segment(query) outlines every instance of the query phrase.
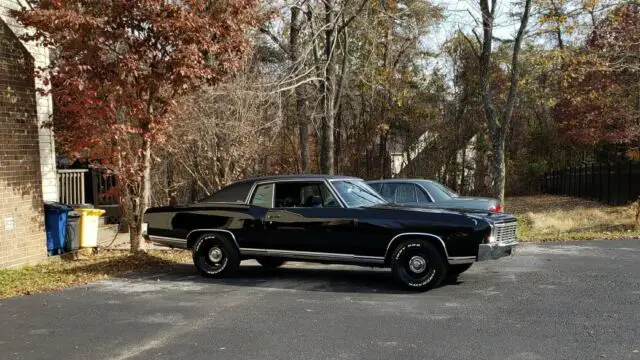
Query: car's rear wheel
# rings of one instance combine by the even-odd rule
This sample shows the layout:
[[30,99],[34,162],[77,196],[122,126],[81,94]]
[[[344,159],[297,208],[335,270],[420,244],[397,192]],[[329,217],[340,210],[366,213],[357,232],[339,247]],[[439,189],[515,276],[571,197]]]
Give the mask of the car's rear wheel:
[[442,283],[446,276],[447,270],[447,265],[443,256],[434,245],[426,241],[420,240],[407,240],[398,246],[394,251],[391,258],[391,268],[396,282],[405,288],[416,291],[425,291],[436,287]]
[[285,263],[285,260],[281,258],[273,257],[259,257],[261,258],[256,258],[256,261],[262,266],[268,269],[274,269],[279,267]]
[[449,265],[448,274],[449,277],[456,277],[458,276],[469,269],[472,265],[472,263],[468,264],[461,264]]
[[224,277],[233,274],[239,266],[240,260],[239,252],[231,241],[223,235],[208,233],[199,237],[193,248],[193,260],[196,267],[201,274],[206,277]]

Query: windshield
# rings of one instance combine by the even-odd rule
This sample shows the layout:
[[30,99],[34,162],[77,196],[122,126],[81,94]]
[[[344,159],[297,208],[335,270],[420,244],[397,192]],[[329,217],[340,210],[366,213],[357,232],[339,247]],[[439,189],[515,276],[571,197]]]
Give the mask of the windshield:
[[382,198],[367,184],[360,180],[340,180],[338,181],[332,181],[333,186],[344,201],[348,207],[359,207],[370,206],[387,202]]

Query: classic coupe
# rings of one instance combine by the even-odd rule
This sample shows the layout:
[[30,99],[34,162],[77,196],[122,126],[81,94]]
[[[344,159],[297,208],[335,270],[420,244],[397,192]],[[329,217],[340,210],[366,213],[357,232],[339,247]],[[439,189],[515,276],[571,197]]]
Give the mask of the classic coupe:
[[499,201],[493,198],[461,196],[441,183],[432,180],[418,179],[386,179],[366,182],[373,188],[386,200],[392,203],[425,207],[430,207],[455,210],[465,212],[474,211],[487,212],[503,212],[503,208]]
[[200,273],[207,277],[221,277],[233,274],[243,259],[254,259],[267,268],[276,268],[288,260],[349,264],[391,268],[395,281],[405,288],[422,291],[438,286],[448,277],[456,276],[466,270],[476,261],[496,259],[512,254],[516,245],[516,219],[509,215],[492,213],[470,214],[438,209],[429,209],[390,204],[361,179],[342,176],[310,175],[257,177],[234,183],[196,203],[148,209],[144,216],[143,236],[155,244],[192,250],[194,264]]

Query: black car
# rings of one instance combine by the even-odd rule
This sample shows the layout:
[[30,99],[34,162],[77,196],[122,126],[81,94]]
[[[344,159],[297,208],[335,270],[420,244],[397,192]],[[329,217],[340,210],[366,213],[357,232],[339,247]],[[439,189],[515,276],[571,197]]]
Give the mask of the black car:
[[432,180],[418,179],[386,179],[380,180],[368,181],[367,183],[379,193],[384,198],[391,203],[448,209],[466,212],[470,210],[475,211],[488,212],[503,212],[503,208],[499,201],[493,198],[461,196],[441,183]]
[[516,226],[515,217],[503,214],[465,214],[445,210],[414,208],[389,204],[361,179],[351,177],[314,175],[298,175],[255,178],[237,182],[196,203],[169,207],[150,208],[145,215],[144,237],[156,244],[180,248],[192,249],[194,263],[201,274],[210,277],[218,277],[233,274],[242,259],[255,259],[266,268],[276,268],[289,259],[326,263],[340,263],[391,268],[397,282],[410,289],[425,290],[437,286],[448,276],[456,276],[467,269],[476,261],[495,259],[512,254],[517,243],[515,236]]

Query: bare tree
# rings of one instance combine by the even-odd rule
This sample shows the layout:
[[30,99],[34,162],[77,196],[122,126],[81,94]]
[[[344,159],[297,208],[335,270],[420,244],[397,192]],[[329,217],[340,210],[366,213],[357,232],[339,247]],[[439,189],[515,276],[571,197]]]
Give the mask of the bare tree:
[[492,182],[494,196],[504,202],[506,172],[505,149],[505,142],[516,101],[520,72],[520,63],[519,56],[529,17],[532,0],[524,0],[524,10],[521,16],[519,28],[513,44],[508,95],[505,105],[500,109],[495,105],[491,87],[491,60],[492,56],[493,32],[496,18],[497,0],[484,0],[480,0],[480,6],[482,17],[483,36],[480,57],[480,75],[484,109],[493,148],[492,161]]

